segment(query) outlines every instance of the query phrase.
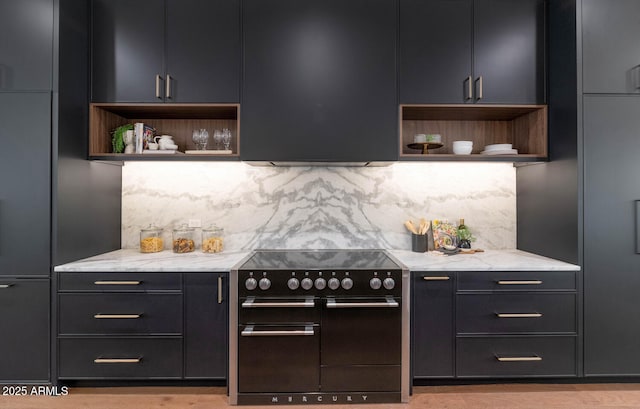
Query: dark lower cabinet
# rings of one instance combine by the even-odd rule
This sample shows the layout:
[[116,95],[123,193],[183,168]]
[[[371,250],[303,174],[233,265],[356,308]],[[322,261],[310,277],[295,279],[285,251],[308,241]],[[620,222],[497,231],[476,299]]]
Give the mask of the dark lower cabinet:
[[0,383],[49,382],[49,375],[50,340],[49,333],[49,306],[50,302],[49,287],[49,279],[10,279],[0,277],[0,335],[0,349],[2,356],[2,361],[0,365]]
[[184,277],[185,295],[185,370],[184,377],[191,379],[199,378],[214,379],[226,379],[227,375],[228,359],[228,273],[185,273]]
[[414,379],[427,378],[449,378],[454,377],[454,352],[455,334],[454,325],[455,321],[454,310],[454,274],[448,273],[440,273],[412,272],[412,375]]

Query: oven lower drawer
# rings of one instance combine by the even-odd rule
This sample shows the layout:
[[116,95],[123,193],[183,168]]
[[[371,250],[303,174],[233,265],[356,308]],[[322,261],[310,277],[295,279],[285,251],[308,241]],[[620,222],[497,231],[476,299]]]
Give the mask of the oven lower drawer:
[[277,326],[263,325],[239,325],[238,336],[238,393],[279,393],[312,392],[319,391],[320,379],[319,367],[320,363],[320,331],[318,325],[281,325]]
[[401,365],[351,365],[349,366],[321,366],[321,382],[323,391],[340,392],[396,392],[401,390]]

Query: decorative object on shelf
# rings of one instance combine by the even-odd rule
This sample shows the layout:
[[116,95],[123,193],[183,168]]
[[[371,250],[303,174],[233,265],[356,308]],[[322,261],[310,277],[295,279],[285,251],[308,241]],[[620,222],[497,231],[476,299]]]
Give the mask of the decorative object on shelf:
[[429,153],[428,149],[437,149],[442,147],[444,145],[441,143],[425,142],[427,143],[414,143],[406,145],[411,149],[415,149],[420,150],[422,154],[427,154]]
[[457,155],[467,155],[471,154],[473,147],[473,141],[469,141],[459,140],[458,141],[454,141],[452,146],[453,148],[453,153]]
[[144,124],[144,123],[139,122],[134,124],[134,127],[135,153],[139,154],[143,153],[143,151],[148,149],[148,144],[155,142],[154,138],[156,131],[153,127]]
[[134,130],[130,129],[125,132],[124,140],[125,146],[124,154],[131,154],[135,152],[135,141]]
[[133,138],[127,143],[127,131],[132,131],[135,127],[131,124],[126,124],[116,127],[112,132],[112,143],[113,153],[132,153],[134,152],[125,152],[127,146],[133,144]]
[[193,142],[197,145],[196,146],[197,150],[199,150],[203,151],[207,149],[207,145],[209,138],[209,134],[207,130],[205,129],[200,129],[198,130],[193,130],[192,137]]
[[220,130],[214,130],[214,133],[213,138],[216,145],[215,149],[218,150],[220,150],[220,145],[222,141],[223,137],[222,131]]
[[222,141],[224,148],[224,150],[229,150],[229,147],[231,140],[232,137],[231,132],[228,128],[224,128],[222,131]]
[[518,149],[512,149],[512,144],[491,144],[485,146],[481,154],[488,155],[502,155],[506,154],[509,155],[518,154]]

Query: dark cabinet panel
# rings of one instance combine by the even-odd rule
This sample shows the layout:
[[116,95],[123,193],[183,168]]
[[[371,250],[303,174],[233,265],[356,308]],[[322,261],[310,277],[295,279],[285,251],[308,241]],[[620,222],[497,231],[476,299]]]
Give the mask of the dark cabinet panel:
[[[93,0],[92,71],[92,100],[103,102],[157,102],[162,101],[156,95],[156,75],[164,76],[164,24],[165,14],[163,1],[153,0]],[[164,81],[160,81],[159,95],[164,95]]]
[[0,188],[0,276],[31,276],[36,275],[49,276],[50,262],[50,215],[51,197],[50,192],[51,168],[51,92],[40,93],[0,93],[0,130],[3,146],[0,150],[0,174],[4,176]]
[[0,4],[0,63],[0,91],[49,90],[52,84],[53,45],[53,19],[54,11],[53,0],[22,0],[18,1],[2,0]]
[[0,335],[0,350],[2,354],[2,363],[0,367],[0,382],[10,382],[17,383],[24,382],[49,381],[49,280],[38,280],[34,279],[12,280],[0,278]]
[[185,292],[185,378],[216,378],[223,379],[227,377],[228,319],[228,273],[188,273],[184,274]]
[[454,274],[437,274],[413,272],[412,299],[413,303],[412,318],[412,369],[414,378],[453,377],[454,373]]
[[472,96],[468,88],[468,77],[472,75],[472,59],[473,0],[400,0],[400,58],[399,71],[401,103],[461,103]]
[[474,13],[474,46],[473,61],[475,81],[475,97],[478,102],[485,103],[518,104],[545,103],[545,9],[543,0],[475,0]]
[[640,93],[640,32],[640,2],[633,0],[582,0],[582,24],[583,80],[583,93]]
[[239,101],[240,54],[240,13],[239,0],[166,0],[167,9],[166,42],[166,74],[170,76],[170,93],[167,97],[167,102],[214,102],[227,103]]
[[637,133],[640,128],[640,98],[633,96],[603,97],[598,96],[584,96],[584,221],[584,238],[585,356],[584,369],[586,375],[640,375],[640,356],[637,350],[640,328],[635,323],[640,322],[640,307],[637,290],[640,286],[640,255],[636,253],[635,239],[639,222],[636,218],[635,201],[640,199],[640,187],[637,180],[640,170],[640,140]]
[[244,70],[243,76],[241,160],[369,161],[398,160],[397,135],[396,54],[397,3],[393,0],[306,0],[247,0],[243,2]]

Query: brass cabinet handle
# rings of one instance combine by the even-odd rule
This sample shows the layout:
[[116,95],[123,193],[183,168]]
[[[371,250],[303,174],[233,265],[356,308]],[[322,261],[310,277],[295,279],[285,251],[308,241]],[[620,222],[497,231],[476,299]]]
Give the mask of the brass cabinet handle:
[[450,280],[450,277],[448,276],[424,276],[423,279],[425,281],[446,281]]
[[143,282],[141,281],[99,281],[101,280],[93,282],[96,285],[139,285]]
[[479,100],[483,99],[483,77],[481,76],[480,75],[476,81],[478,83],[478,87],[477,100]]
[[165,92],[166,98],[170,99],[172,98],[171,93],[171,77],[168,73],[166,76],[166,83]]
[[136,363],[140,363],[142,359],[143,358],[96,358],[95,360],[94,358],[94,363],[101,364],[109,364]]
[[500,362],[527,362],[538,361],[542,361],[542,357],[537,356],[533,355],[535,356],[512,357],[506,357],[496,356],[496,359]]
[[13,286],[13,284],[0,284],[0,289],[5,289],[9,288]]
[[543,282],[540,280],[500,280],[496,282],[499,285],[541,285]]
[[218,304],[223,304],[223,279],[221,275],[219,276],[218,277],[218,295],[217,293],[218,299],[217,298]]
[[156,98],[162,99],[160,81],[162,81],[163,80],[161,75],[156,75],[155,84],[155,90]]
[[96,319],[137,319],[142,317],[142,314],[103,314],[99,313],[94,315],[95,320]]
[[465,98],[467,101],[472,99],[473,93],[473,80],[472,76],[468,76],[466,80],[465,81],[467,84],[467,94]]
[[538,318],[542,317],[542,313],[496,313],[496,316],[500,318]]

